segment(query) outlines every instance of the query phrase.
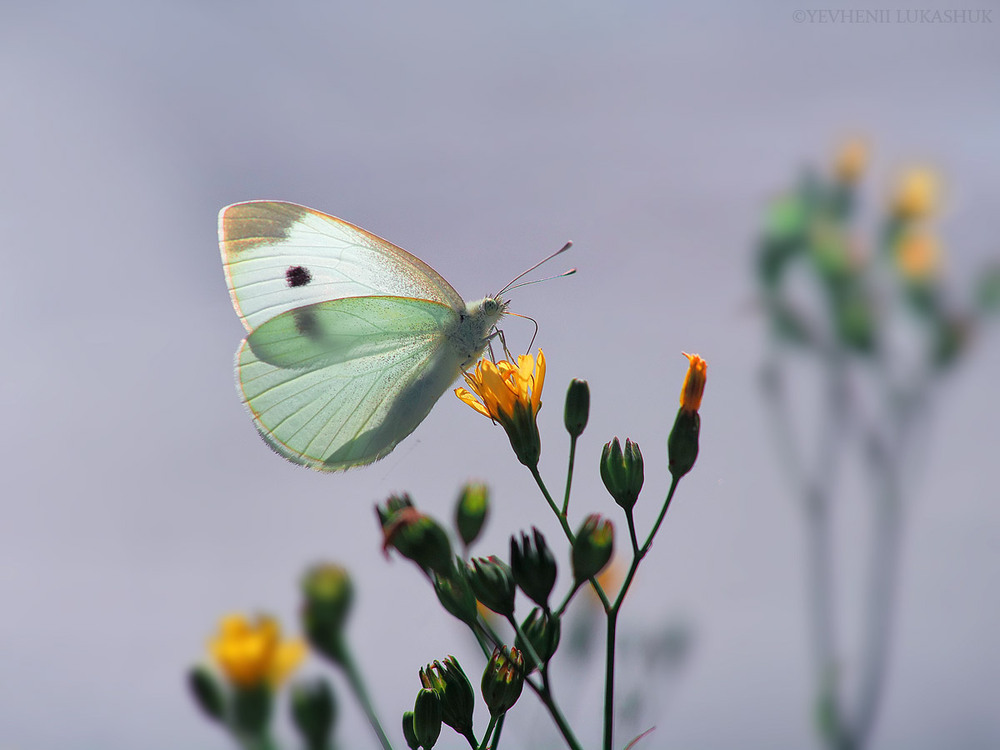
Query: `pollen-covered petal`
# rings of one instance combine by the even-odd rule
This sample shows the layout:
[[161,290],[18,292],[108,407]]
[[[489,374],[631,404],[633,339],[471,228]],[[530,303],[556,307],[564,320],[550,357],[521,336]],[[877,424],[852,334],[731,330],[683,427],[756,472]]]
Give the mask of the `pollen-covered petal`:
[[492,410],[497,409],[497,417],[500,412],[507,415],[512,413],[514,404],[518,396],[511,386],[509,380],[502,378],[496,368],[484,370],[481,394],[487,407]]

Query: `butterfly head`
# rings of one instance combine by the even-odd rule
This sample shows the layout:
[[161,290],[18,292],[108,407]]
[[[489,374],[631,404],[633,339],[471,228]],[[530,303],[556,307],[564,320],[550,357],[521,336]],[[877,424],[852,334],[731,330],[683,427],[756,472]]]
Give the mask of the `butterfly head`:
[[502,299],[500,295],[488,296],[481,300],[469,305],[469,315],[479,323],[476,327],[485,332],[490,331],[496,325],[506,312],[509,302]]

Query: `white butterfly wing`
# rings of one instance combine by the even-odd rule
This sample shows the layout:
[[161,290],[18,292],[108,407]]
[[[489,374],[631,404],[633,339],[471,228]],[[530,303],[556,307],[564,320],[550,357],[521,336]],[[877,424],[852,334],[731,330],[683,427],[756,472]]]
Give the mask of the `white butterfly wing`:
[[238,377],[244,400],[262,437],[277,453],[294,462],[330,472],[370,463],[386,455],[424,419],[434,404],[459,375],[470,354],[457,344],[461,316],[447,305],[428,300],[373,295],[322,302],[289,310],[260,325],[246,338],[237,356]]
[[447,306],[457,312],[465,311],[465,303],[452,286],[424,262],[395,245],[345,221],[291,202],[253,201],[226,206],[219,214],[219,235],[222,260],[233,304],[248,331],[252,331],[266,321],[298,307],[346,297],[393,296],[430,300]]

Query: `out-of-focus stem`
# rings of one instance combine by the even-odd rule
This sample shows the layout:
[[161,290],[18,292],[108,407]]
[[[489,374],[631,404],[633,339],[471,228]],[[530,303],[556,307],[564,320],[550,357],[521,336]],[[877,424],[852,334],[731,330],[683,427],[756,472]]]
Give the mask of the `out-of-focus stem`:
[[365,712],[372,729],[384,750],[392,750],[392,746],[383,729],[376,714],[372,703],[365,688],[360,674],[348,649],[344,649],[344,653],[341,663],[344,673],[353,692]]

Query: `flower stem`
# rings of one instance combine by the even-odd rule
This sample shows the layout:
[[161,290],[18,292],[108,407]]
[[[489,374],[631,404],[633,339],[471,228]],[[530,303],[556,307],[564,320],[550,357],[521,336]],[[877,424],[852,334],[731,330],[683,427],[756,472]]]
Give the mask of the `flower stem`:
[[636,533],[633,513],[630,507],[626,512],[627,521],[633,552],[633,557],[638,556],[639,552],[639,548]]
[[[536,465],[529,468],[535,481],[552,510],[555,514],[571,546],[575,543],[575,536],[569,526],[566,515],[559,510],[547,489],[539,473]],[[588,579],[601,601],[607,613],[610,606],[610,601],[595,577]]]
[[642,560],[649,550],[674,496],[680,477],[674,476],[658,517],[641,549],[638,546],[631,512],[627,513],[633,548],[633,559],[625,579],[613,605],[607,608],[607,631],[604,724],[604,750],[613,750],[615,645],[618,615],[632,581]]
[[498,719],[492,742],[491,750],[498,750],[501,733],[504,726],[504,721],[507,713],[503,713]]
[[582,750],[582,747],[576,738],[565,718],[556,704],[548,687],[544,685],[540,687],[526,677],[525,682],[536,694],[548,710],[568,746],[572,750]]
[[344,649],[344,653],[340,663],[351,688],[366,714],[372,729],[376,735],[383,750],[392,750],[392,746],[383,729],[375,712],[374,707],[368,695],[361,677],[349,649]]
[[571,545],[575,542],[575,537],[569,526],[566,514],[559,510],[540,475],[538,471],[537,465],[529,467],[531,473],[549,506],[559,521],[561,526]]
[[513,627],[516,635],[521,640],[524,649],[527,653],[533,664],[538,668],[543,680],[543,684],[547,685],[543,664],[531,642],[518,624],[513,615],[509,615],[508,620]]
[[497,723],[498,717],[492,715],[491,718],[478,750],[486,750],[489,746],[489,741],[492,734]]
[[567,515],[570,496],[575,459],[577,436],[573,435],[571,437],[565,493],[562,511],[564,517]]
[[608,614],[607,627],[605,694],[604,727],[604,750],[613,750],[613,731],[615,652],[616,629],[618,609],[615,605]]

